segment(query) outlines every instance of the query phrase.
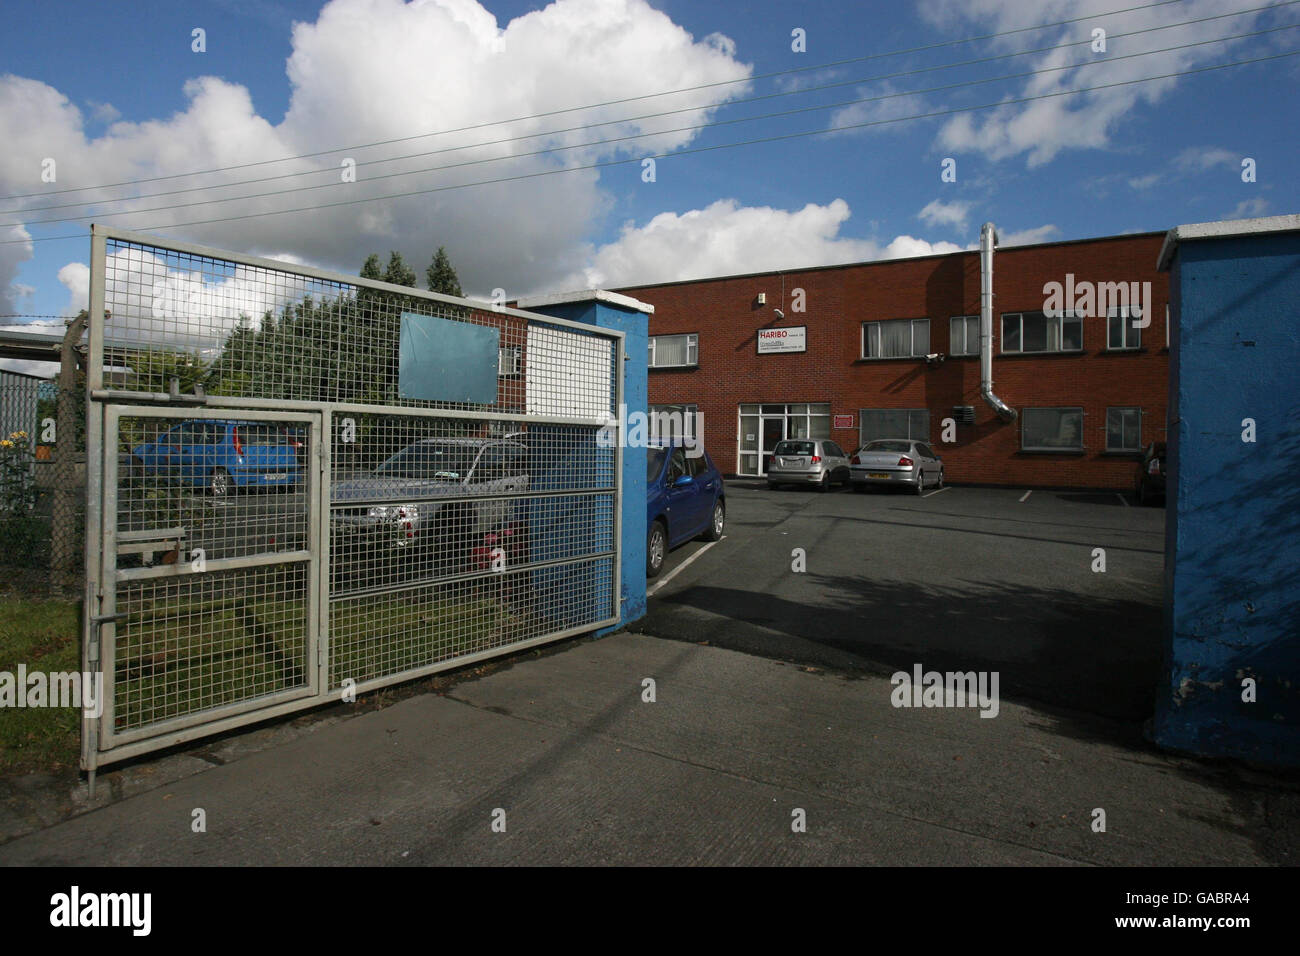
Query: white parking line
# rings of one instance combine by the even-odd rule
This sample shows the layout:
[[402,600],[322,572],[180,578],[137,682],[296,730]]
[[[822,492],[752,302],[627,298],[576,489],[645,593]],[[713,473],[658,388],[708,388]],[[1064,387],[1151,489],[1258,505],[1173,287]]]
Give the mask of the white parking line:
[[[647,591],[647,597],[651,596],[671,581],[673,577],[683,570],[704,553],[719,542],[710,542],[675,568],[671,572],[656,583],[652,588]],[[725,534],[719,541],[727,539]]]
[[1025,494],[1018,500],[1022,503],[1028,499],[1032,493],[1032,490],[1025,492]]
[[1119,497],[1124,506],[1128,507],[1130,506],[1127,500],[1124,495],[1120,493],[1116,493],[1117,497]]
[[920,496],[923,498],[927,498],[951,489],[948,487],[944,487]]

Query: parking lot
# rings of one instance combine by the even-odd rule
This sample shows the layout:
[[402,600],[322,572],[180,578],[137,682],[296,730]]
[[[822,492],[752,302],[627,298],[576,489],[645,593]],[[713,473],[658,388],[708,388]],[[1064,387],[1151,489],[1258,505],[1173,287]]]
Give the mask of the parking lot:
[[[729,481],[727,535],[714,545],[693,542],[671,553],[660,578],[650,583],[649,613],[636,629],[659,637],[710,644],[810,666],[883,673],[914,668],[999,671],[1002,696],[1136,722],[1150,715],[1160,666],[1164,508],[1137,506],[1131,498],[1109,493],[951,487],[920,496],[886,492],[859,494],[767,489],[755,482]],[[1105,571],[1095,570],[1097,548],[1104,549]]]

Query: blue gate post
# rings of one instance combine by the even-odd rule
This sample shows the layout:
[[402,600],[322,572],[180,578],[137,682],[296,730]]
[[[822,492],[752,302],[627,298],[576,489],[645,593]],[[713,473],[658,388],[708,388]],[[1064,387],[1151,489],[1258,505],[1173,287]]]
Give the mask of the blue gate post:
[[[653,313],[654,307],[625,295],[599,290],[584,291],[526,297],[517,303],[519,308],[624,333],[623,402],[627,413],[647,411],[648,399],[648,315]],[[621,579],[618,583],[620,624],[597,632],[602,635],[643,617],[646,610],[646,449],[642,447],[624,447],[621,480],[622,488],[621,540],[617,543],[622,555]]]
[[1295,319],[1300,293],[1300,214],[1267,218],[1180,226],[1168,234],[1158,265],[1170,271],[1171,321],[1165,591],[1165,670],[1156,705],[1153,737],[1157,744],[1181,751],[1300,766],[1300,467],[1300,406],[1295,376],[1300,363],[1300,334]]

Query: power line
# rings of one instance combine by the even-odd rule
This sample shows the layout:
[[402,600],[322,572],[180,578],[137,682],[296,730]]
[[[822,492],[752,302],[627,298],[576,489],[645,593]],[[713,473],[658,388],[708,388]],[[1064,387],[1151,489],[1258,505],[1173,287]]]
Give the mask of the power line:
[[[123,181],[118,183],[104,184],[5,196],[1,200],[32,198],[95,189],[106,189],[230,171],[382,146],[435,136],[446,135],[625,103],[806,72],[897,56],[905,55],[1009,36],[1165,6],[1186,0],[1158,0],[1154,2],[1107,12],[899,50],[844,59],[825,63],[704,84],[531,114],[513,118],[373,142],[333,148],[283,157],[203,170]],[[1285,2],[1268,6],[1283,6]]]
[[[1192,75],[1296,56],[1300,49],[1283,53],[1100,85],[1003,100],[971,107],[960,107],[926,113],[771,136],[736,142],[689,148],[649,156],[607,161],[459,184],[435,187],[388,195],[367,197],[286,209],[141,227],[141,231],[154,231],[235,221],[396,199],[467,188],[536,178],[563,173],[625,165],[642,161],[647,158],[660,159],[795,139],[832,133],[979,111],[1040,100],[1073,95]],[[0,240],[0,244],[48,241],[84,240],[84,235],[37,237],[24,240]]]
[[[1091,37],[1077,41],[904,71],[731,100],[724,105],[730,106],[939,71],[1047,52],[1053,52],[1091,43]],[[709,104],[692,106],[506,138],[360,162],[355,164],[357,168],[517,142],[584,130],[709,109]],[[123,203],[195,192],[201,192],[322,174],[337,174],[337,168],[325,167],[226,183],[190,187],[132,196],[98,199],[16,209],[0,210],[0,215],[20,215],[66,208],[101,206],[111,203]],[[1007,79],[1014,79],[1099,63],[1161,53],[1209,43],[1247,38],[1292,27],[1289,25],[1172,47],[1058,67],[908,92],[893,93],[876,99],[927,93]],[[329,187],[338,183],[323,184],[242,196],[237,196],[112,213],[107,212],[9,223],[0,223],[0,227],[76,221],[109,215],[121,215],[252,198]],[[563,146],[428,168],[370,176],[367,182],[480,163],[501,161],[596,145],[603,145],[638,137],[627,136],[568,146]],[[1110,35],[1111,41],[1300,3],[1300,0],[1283,0],[1283,2]],[[872,101],[872,97],[839,103],[723,121],[639,135],[647,136],[706,128],[711,125],[745,122],[819,109],[830,109]]]
[[[1219,37],[1158,49],[1065,65],[951,84],[919,90],[903,91],[862,98],[699,124],[511,154],[504,156],[470,160],[413,170],[375,175],[365,179],[366,183],[544,155],[676,133],[689,132],[813,112],[838,109],[891,99],[953,90],[1097,65],[1106,65],[1128,59],[1161,54],[1204,45],[1257,36],[1300,27],[1300,22],[1226,37]],[[0,224],[0,228],[81,221],[99,218],[138,215],[151,212],[193,208],[205,205],[251,200],[339,187],[339,181],[249,194],[168,204],[145,208],[40,219]]]

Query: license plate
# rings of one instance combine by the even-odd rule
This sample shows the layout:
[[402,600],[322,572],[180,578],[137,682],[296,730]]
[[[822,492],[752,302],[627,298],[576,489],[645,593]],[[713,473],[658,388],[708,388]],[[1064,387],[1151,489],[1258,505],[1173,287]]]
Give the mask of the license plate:
[[886,473],[869,473],[867,478],[874,479],[885,479],[890,476]]
[[264,475],[264,480],[284,480],[288,477],[287,473],[268,473]]

